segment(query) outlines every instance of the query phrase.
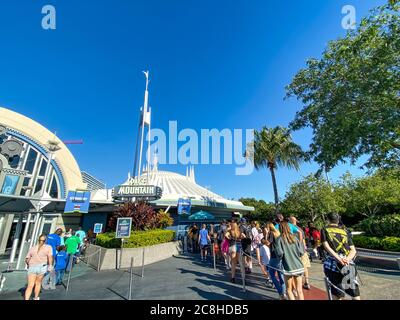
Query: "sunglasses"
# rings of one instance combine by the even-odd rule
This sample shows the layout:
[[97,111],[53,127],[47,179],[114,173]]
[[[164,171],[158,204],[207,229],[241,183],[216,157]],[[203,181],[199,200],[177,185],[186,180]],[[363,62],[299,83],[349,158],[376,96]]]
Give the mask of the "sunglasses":
[[39,239],[39,242],[43,242],[47,240],[45,239]]

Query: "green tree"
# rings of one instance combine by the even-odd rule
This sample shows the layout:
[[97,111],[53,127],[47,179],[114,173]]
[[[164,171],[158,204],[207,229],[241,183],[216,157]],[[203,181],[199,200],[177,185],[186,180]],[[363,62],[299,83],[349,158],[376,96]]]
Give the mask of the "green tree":
[[388,4],[374,9],[369,16],[365,17],[357,29],[349,32],[346,37],[330,42],[321,59],[310,59],[305,69],[300,70],[286,89],[287,97],[296,97],[304,105],[290,125],[291,129],[298,130],[309,126],[314,131],[309,153],[322,169],[329,170],[339,163],[349,160],[353,165],[362,154],[370,157],[362,166],[371,169],[379,167],[395,167],[400,165],[400,29],[399,0],[391,0]]
[[346,209],[346,215],[351,216],[355,216],[359,219],[367,217],[374,217],[375,215],[390,214],[395,212],[400,209],[400,187],[399,170],[380,170],[371,175],[356,179],[349,174],[348,173],[343,176],[338,183],[337,192],[341,194],[341,196],[344,201]]
[[325,224],[327,214],[331,212],[335,212],[339,213],[344,211],[343,202],[342,200],[329,183],[324,179],[316,175],[310,174],[298,182],[291,185],[285,196],[282,207],[286,215],[294,215],[301,221],[308,222],[310,221],[317,225],[321,226]]
[[256,169],[268,168],[270,171],[272,179],[276,211],[279,209],[279,198],[275,173],[279,165],[280,166],[299,170],[299,165],[304,159],[304,154],[300,146],[293,142],[289,129],[278,126],[279,127],[271,128],[263,127],[261,131],[254,130],[254,141],[247,146],[246,157],[252,160]]
[[240,198],[239,201],[241,202],[246,206],[251,206],[255,208],[255,211],[250,213],[244,216],[250,220],[265,221],[272,220],[274,216],[275,210],[275,205],[272,203],[268,203],[263,200],[257,200],[254,198]]

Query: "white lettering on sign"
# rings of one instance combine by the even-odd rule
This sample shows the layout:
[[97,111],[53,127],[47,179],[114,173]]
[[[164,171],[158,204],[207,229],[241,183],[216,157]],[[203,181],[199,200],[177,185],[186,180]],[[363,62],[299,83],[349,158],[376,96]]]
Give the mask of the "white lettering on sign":
[[153,186],[121,186],[118,192],[118,195],[135,194],[155,194],[155,187]]

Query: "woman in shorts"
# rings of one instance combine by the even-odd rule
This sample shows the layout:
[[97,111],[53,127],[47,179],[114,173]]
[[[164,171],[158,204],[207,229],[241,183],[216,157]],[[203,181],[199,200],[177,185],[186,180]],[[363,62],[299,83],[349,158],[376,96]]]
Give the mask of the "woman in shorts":
[[44,276],[47,271],[52,271],[53,265],[53,256],[52,247],[46,244],[46,236],[42,234],[39,238],[39,242],[38,245],[32,247],[29,251],[26,257],[26,262],[28,269],[28,283],[27,287],[25,291],[25,300],[30,300],[33,289],[34,287],[34,300],[40,300],[39,296],[41,288],[42,281]]
[[233,221],[233,222],[230,223],[230,227],[226,233],[225,235],[226,237],[229,241],[229,251],[231,259],[231,283],[235,283],[236,266],[238,261],[241,247],[241,237],[242,239],[241,233],[239,227],[237,223]]

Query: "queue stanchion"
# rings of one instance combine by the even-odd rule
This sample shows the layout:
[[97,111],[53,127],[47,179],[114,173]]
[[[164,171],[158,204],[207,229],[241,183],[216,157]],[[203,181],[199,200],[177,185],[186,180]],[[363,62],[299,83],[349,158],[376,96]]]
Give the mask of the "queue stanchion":
[[212,245],[213,261],[214,271],[216,271],[216,256],[214,244],[210,244]]
[[245,278],[245,274],[244,261],[243,262],[244,256],[242,252],[242,248],[239,252],[239,262],[241,274],[242,280],[243,291],[246,292]]
[[101,271],[100,270],[101,256],[101,248],[99,248],[98,253],[98,259],[97,268],[97,272]]
[[141,276],[143,279],[144,275],[144,270],[145,254],[145,248],[143,248],[142,259],[142,265]]
[[71,254],[69,258],[68,266],[67,269],[69,269],[67,284],[66,289],[66,293],[68,293],[69,289],[70,280],[72,272],[74,261],[73,262],[74,258],[74,255]]
[[129,291],[128,300],[131,300],[132,290],[133,274],[133,269],[134,259],[132,256],[131,261],[130,270],[130,274]]
[[184,253],[188,253],[188,245],[187,236],[185,235],[183,239],[184,241],[183,245],[183,249]]
[[324,279],[325,279],[325,283],[328,296],[328,300],[333,300],[332,298],[331,285],[329,280],[326,276]]

